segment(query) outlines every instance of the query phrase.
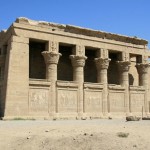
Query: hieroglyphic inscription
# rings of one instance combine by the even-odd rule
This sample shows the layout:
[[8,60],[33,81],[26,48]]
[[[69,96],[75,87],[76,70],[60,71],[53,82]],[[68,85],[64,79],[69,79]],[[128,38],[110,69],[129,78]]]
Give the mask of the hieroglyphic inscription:
[[58,50],[58,42],[54,41],[50,41],[49,44],[50,44],[49,47],[51,52],[56,52],[57,54]]
[[143,108],[144,110],[144,94],[134,93],[132,93],[131,96],[131,101],[130,99],[131,107],[131,111],[133,112],[137,112],[141,113],[142,111]]
[[129,61],[129,53],[125,52],[122,52],[122,60],[125,61]]
[[125,104],[124,93],[109,93],[109,108],[111,113],[115,112],[119,113],[123,113],[125,110]]
[[58,101],[58,112],[77,112],[77,90],[59,89],[58,92],[57,103]]
[[47,112],[48,110],[48,90],[34,89],[30,89],[29,95],[30,111],[37,112],[41,111],[43,112]]
[[83,56],[85,55],[85,47],[82,45],[76,45],[76,55]]
[[102,92],[98,91],[86,91],[84,92],[85,104],[85,112],[102,112]]
[[108,50],[107,49],[103,49],[103,47],[100,51],[100,57],[103,58],[108,58]]

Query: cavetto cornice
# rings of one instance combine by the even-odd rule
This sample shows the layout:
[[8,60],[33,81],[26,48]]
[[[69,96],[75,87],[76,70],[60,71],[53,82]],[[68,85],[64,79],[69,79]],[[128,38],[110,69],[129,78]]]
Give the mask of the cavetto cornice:
[[135,44],[140,45],[147,45],[149,41],[135,37],[131,37],[117,34],[105,32],[97,30],[87,29],[89,28],[84,28],[76,26],[70,25],[59,24],[50,22],[40,21],[31,20],[27,18],[23,17],[19,17],[21,18],[17,18],[15,22],[21,24],[28,24],[33,26],[37,26],[45,28],[49,28],[53,30],[55,30],[72,33],[80,35],[84,35],[87,36],[100,38],[105,39],[113,40],[123,42]]

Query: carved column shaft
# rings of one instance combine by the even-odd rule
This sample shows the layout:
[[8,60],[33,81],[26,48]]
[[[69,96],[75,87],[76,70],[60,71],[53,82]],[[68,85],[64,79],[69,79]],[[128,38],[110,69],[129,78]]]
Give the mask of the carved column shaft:
[[108,96],[108,89],[107,85],[108,81],[107,76],[107,72],[110,60],[111,59],[105,58],[95,58],[95,61],[97,69],[97,80],[99,83],[103,83],[103,93],[102,98],[103,96],[102,107],[103,110],[102,111],[104,116],[106,116],[108,112],[108,102],[107,104],[108,100],[107,98]]
[[78,108],[78,113],[79,117],[83,116],[84,108],[83,92],[83,88],[84,76],[84,69],[83,69],[85,65],[85,60],[88,58],[84,56],[81,56],[71,55],[70,58],[72,62],[73,70],[73,80],[78,82],[79,84],[79,93]]
[[130,64],[132,64],[128,61],[118,61],[119,68],[120,74],[120,84],[125,87],[125,110],[127,115],[129,115],[130,112],[129,107],[129,72]]
[[111,59],[105,58],[97,58],[95,59],[97,70],[97,79],[98,83],[103,83],[107,84],[108,80],[107,77],[107,72],[110,60]]
[[43,51],[42,54],[44,57],[44,58],[46,65],[46,79],[49,81],[53,81],[51,80],[56,81],[57,79],[57,66],[59,59],[61,55],[60,53],[49,52],[47,51]]
[[129,72],[130,64],[132,64],[128,61],[118,61],[119,68],[120,74],[120,84],[123,86],[129,86]]
[[84,80],[84,70],[83,69],[85,65],[85,60],[88,58],[84,56],[79,56],[71,55],[70,57],[72,62],[73,70],[73,80],[75,81],[82,82],[83,84]]
[[139,85],[142,86],[147,86],[148,84],[147,80],[148,82],[148,69],[150,65],[147,63],[143,64],[137,64],[136,66],[139,76]]
[[149,106],[148,101],[148,70],[150,66],[150,64],[148,63],[139,63],[141,64],[137,64],[136,66],[139,76],[139,84],[140,86],[144,86],[145,88],[145,110],[147,116],[148,113],[148,106],[149,108],[148,104]]
[[56,104],[56,88],[57,72],[57,66],[59,59],[61,55],[60,53],[52,52],[48,51],[44,51],[43,53],[42,51],[42,54],[44,58],[46,65],[46,79],[49,81],[51,81],[51,98],[49,104],[49,112],[51,117],[55,117],[57,108],[55,107],[57,107]]

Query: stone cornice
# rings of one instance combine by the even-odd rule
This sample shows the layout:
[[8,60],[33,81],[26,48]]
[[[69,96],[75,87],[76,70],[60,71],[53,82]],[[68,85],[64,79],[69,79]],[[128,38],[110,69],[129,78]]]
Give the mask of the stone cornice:
[[15,22],[18,23],[23,24],[27,24],[35,26],[37,26],[45,28],[52,28],[54,30],[60,30],[66,32],[78,34],[83,35],[94,37],[98,37],[99,38],[112,40],[124,42],[129,43],[140,45],[147,45],[148,43],[148,41],[134,37],[130,37],[122,35],[110,33],[97,30],[87,29],[89,28],[84,28],[76,26],[70,25],[58,24],[49,22],[41,21],[36,21],[28,19],[29,18],[19,17],[21,18],[17,18]]

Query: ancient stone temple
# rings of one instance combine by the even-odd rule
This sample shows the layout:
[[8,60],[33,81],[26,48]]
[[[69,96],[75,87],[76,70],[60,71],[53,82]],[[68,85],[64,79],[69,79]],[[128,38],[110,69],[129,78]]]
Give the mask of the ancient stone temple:
[[106,118],[110,116],[115,117],[124,117],[127,115],[148,116],[150,112],[150,81],[149,64],[148,59],[150,55],[147,47],[148,41],[135,37],[131,37],[99,31],[68,25],[58,24],[40,21],[35,21],[24,18],[18,18],[8,29],[0,32],[0,116],[7,119],[16,117],[29,118],[76,118],[80,119],[93,118]]

